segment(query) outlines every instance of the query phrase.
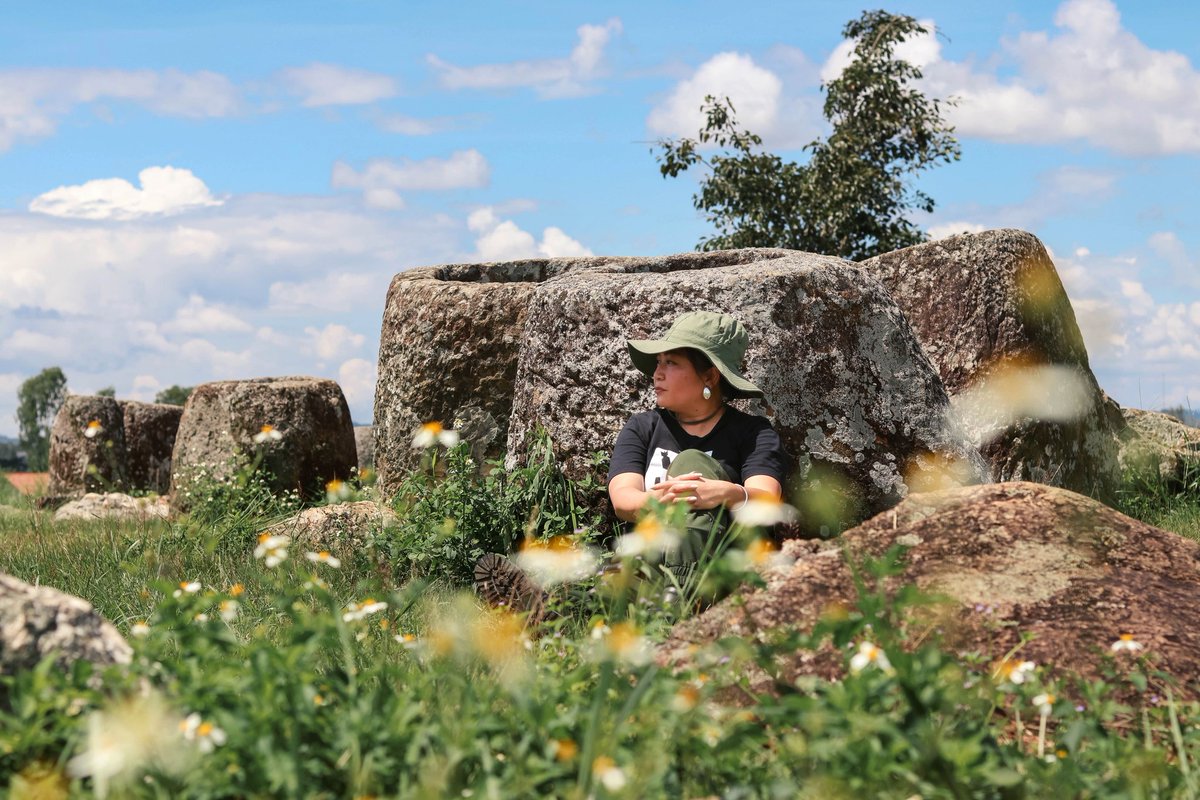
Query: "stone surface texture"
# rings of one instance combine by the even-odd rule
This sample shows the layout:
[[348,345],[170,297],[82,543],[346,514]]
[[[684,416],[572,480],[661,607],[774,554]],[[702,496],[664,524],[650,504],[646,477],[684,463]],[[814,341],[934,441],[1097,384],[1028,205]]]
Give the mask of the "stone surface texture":
[[536,427],[546,428],[568,476],[579,479],[591,469],[591,454],[610,451],[618,431],[631,414],[654,407],[650,380],[634,368],[627,354],[626,339],[661,337],[678,314],[688,310],[723,311],[740,319],[751,334],[745,372],[763,389],[770,404],[737,401],[752,413],[767,413],[797,461],[795,479],[804,481],[805,491],[838,493],[846,525],[894,504],[907,493],[906,478],[919,477],[953,464],[967,483],[981,478],[984,467],[977,453],[945,424],[950,403],[942,384],[897,305],[870,271],[841,259],[782,250],[748,249],[625,260],[560,274],[539,284],[529,301],[508,432],[510,465],[527,454]]
[[[845,533],[837,543],[791,540],[782,548],[796,563],[765,573],[766,587],[746,595],[744,606],[728,600],[677,626],[659,654],[664,663],[686,663],[691,645],[702,645],[724,636],[791,628],[809,629],[831,607],[853,607],[858,596],[842,548],[854,559],[880,556],[896,543],[907,545],[903,573],[888,581],[889,592],[909,583],[947,598],[945,605],[930,612],[950,648],[962,653],[976,651],[996,660],[1016,647],[1022,634],[1032,634],[1019,656],[1054,671],[1071,670],[1093,678],[1112,642],[1122,633],[1132,633],[1155,661],[1156,667],[1179,679],[1183,695],[1197,697],[1200,683],[1200,544],[1129,518],[1090,498],[1059,488],[1024,481],[914,494],[894,508]],[[834,678],[844,673],[846,654],[829,649],[798,652],[784,665],[787,680],[804,673]],[[912,634],[935,625],[913,616]]]
[[[955,403],[972,403],[968,433],[978,442],[989,464],[991,480],[1032,480],[1109,498],[1119,480],[1116,439],[1121,423],[1105,413],[1104,399],[1089,365],[1087,353],[1069,300],[1047,251],[1036,237],[1022,230],[1002,229],[951,237],[882,255],[861,263],[880,279],[904,312]],[[978,415],[979,404],[968,399],[971,392],[1015,371],[1047,376],[1037,385],[1022,384],[1020,408],[1014,409],[1003,395],[990,398],[991,414]],[[1040,419],[1029,412],[1052,407],[1067,380],[1082,394],[1079,411],[1069,419]],[[998,395],[1011,394],[1012,381],[997,384]],[[1035,371],[1046,366],[1063,368],[1055,371]]]
[[386,505],[368,501],[359,501],[327,505],[306,509],[272,526],[269,532],[290,536],[297,547],[306,547],[313,550],[327,550],[339,556],[362,547],[371,535],[396,522],[396,514]]
[[[261,465],[272,476],[271,487],[275,492],[296,491],[306,498],[324,497],[326,483],[334,479],[347,480],[357,463],[353,427],[342,389],[332,380],[307,377],[280,377],[213,382],[196,386],[185,406],[173,453],[172,504],[179,509],[187,506],[179,487],[202,468],[219,478],[232,473],[238,458],[248,461],[261,460]],[[265,424],[273,426],[281,438],[257,443],[253,440]]]
[[54,521],[110,519],[139,522],[143,522],[149,519],[167,519],[170,514],[170,507],[166,497],[151,498],[143,497],[136,498],[122,493],[89,493],[80,498],[72,500],[58,508],[54,515]]
[[127,664],[131,659],[132,650],[113,625],[104,619],[84,600],[48,587],[31,585],[10,575],[0,574],[0,674],[9,675],[32,668],[51,653],[59,653],[59,663],[65,665],[81,659],[90,661],[98,665]]
[[374,468],[374,427],[367,425],[354,426],[354,434],[358,467],[360,474],[365,470]]
[[[52,425],[50,439],[48,493],[52,495],[75,496],[88,492],[125,491],[129,486],[128,464],[124,424],[124,413],[119,402],[113,398],[87,395],[69,395],[59,410]],[[87,437],[89,422],[100,423],[95,435]]]
[[411,448],[411,438],[420,425],[434,420],[448,427],[460,418],[491,439],[472,442],[480,457],[495,457],[503,450],[509,422],[514,381],[528,302],[538,283],[562,273],[620,260],[601,258],[563,259],[449,265],[415,268],[395,275],[389,288],[382,323],[375,401],[375,461],[379,488],[386,494],[394,489],[405,473],[418,465],[421,453]]
[[1152,468],[1162,478],[1172,481],[1182,480],[1187,470],[1200,462],[1200,429],[1187,425],[1177,418],[1165,413],[1123,407],[1122,412],[1128,428],[1120,441],[1120,459],[1123,466],[1134,468]]
[[173,449],[183,410],[182,406],[131,401],[120,401],[123,412],[123,423],[127,457],[127,470],[130,488],[164,494],[169,492]]

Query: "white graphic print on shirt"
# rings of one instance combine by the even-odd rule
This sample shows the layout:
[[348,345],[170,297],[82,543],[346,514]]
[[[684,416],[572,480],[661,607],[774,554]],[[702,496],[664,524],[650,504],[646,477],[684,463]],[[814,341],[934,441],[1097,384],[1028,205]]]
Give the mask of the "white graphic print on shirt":
[[[647,467],[644,477],[644,485],[647,489],[660,483],[667,478],[668,469],[679,453],[659,447],[655,449],[647,463]],[[706,455],[712,456],[712,451],[706,451]]]

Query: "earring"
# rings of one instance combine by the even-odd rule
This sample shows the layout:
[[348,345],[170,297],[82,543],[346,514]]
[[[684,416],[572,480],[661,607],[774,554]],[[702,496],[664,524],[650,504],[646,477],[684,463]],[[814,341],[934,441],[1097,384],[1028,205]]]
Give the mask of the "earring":
[[711,399],[712,394],[711,389],[707,386],[703,387],[702,395],[705,400]]

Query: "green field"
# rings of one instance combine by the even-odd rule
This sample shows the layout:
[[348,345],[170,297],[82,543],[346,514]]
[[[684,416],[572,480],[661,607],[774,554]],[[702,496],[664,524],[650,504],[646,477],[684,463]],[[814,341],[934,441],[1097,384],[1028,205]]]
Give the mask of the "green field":
[[[13,797],[229,798],[660,797],[862,798],[1197,797],[1200,711],[1195,704],[1137,698],[1149,675],[1140,658],[1120,661],[1105,682],[1072,687],[1064,679],[1043,683],[1039,668],[1020,684],[993,670],[1003,652],[962,661],[929,640],[907,641],[904,622],[920,597],[893,604],[874,592],[869,576],[888,573],[888,563],[865,564],[868,581],[860,608],[827,619],[810,635],[724,640],[696,654],[693,667],[674,672],[652,662],[653,644],[696,608],[697,583],[676,587],[661,573],[630,558],[618,572],[557,591],[558,617],[531,632],[511,615],[485,610],[465,588],[472,553],[506,547],[526,529],[554,533],[580,522],[579,546],[594,544],[607,532],[584,518],[569,484],[547,467],[483,476],[460,453],[406,483],[395,503],[401,522],[339,552],[340,568],[310,558],[296,541],[275,567],[255,555],[259,535],[293,509],[264,492],[254,480],[209,487],[192,515],[167,523],[53,522],[51,514],[14,495],[0,518],[0,571],[86,598],[131,640],[135,653],[132,666],[95,676],[82,666],[64,673],[51,663],[0,682],[0,785]],[[848,669],[842,681],[803,680],[762,694],[749,690],[749,674],[770,674],[781,653],[831,645],[844,651]],[[1200,511],[1184,492],[1165,490],[1157,495],[1125,493],[1122,504],[1153,521],[1195,537]],[[724,557],[707,570],[734,598],[755,580]],[[372,488],[360,487],[353,497],[372,499]]]

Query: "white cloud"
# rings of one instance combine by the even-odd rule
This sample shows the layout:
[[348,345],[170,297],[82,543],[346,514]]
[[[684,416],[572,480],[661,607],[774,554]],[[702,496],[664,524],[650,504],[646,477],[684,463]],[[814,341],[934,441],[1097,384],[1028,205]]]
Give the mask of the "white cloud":
[[290,68],[280,71],[279,78],[289,92],[302,98],[301,104],[306,107],[316,107],[336,105],[356,105],[367,104],[395,96],[398,90],[396,81],[388,75],[326,63],[313,63],[306,66]]
[[196,118],[229,116],[240,110],[242,104],[239,92],[225,76],[209,71],[187,73],[172,69],[159,71],[138,70],[60,68],[0,69],[0,152],[7,150],[19,141],[49,136],[55,132],[60,121],[75,107],[103,101],[130,102],[162,115]]
[[219,307],[207,304],[202,296],[194,294],[189,297],[186,305],[180,307],[171,321],[162,326],[164,331],[172,333],[204,334],[209,333],[238,333],[251,331],[252,326],[241,318]]
[[323,360],[331,360],[351,354],[361,348],[365,341],[365,336],[354,332],[345,326],[338,324],[328,324],[323,328],[319,329],[311,326],[304,328],[318,357]]
[[20,357],[53,361],[62,359],[72,353],[72,343],[67,337],[50,335],[24,328],[20,328],[12,332],[3,342],[3,347],[6,352],[6,360]]
[[1152,49],[1122,26],[1116,6],[1109,0],[1068,0],[1059,6],[1054,20],[1057,32],[1024,32],[1002,43],[1003,60],[980,71],[967,62],[932,61],[926,70],[929,85],[938,95],[958,97],[959,104],[947,112],[959,135],[1025,143],[1082,141],[1123,154],[1139,156],[1200,152],[1200,74],[1183,53]]
[[622,33],[622,24],[618,18],[612,18],[602,25],[583,24],[576,30],[577,42],[567,58],[528,60],[463,67],[449,63],[432,54],[427,56],[427,61],[439,74],[439,81],[443,87],[450,89],[506,89],[531,86],[544,98],[574,97],[591,92],[589,82],[602,75],[604,50],[613,37]]
[[169,215],[204,207],[220,205],[222,201],[214,198],[203,181],[196,177],[190,170],[168,166],[144,168],[139,174],[140,189],[121,178],[91,180],[81,185],[59,187],[36,197],[29,205],[29,211],[61,217],[100,220],[127,220],[149,215]]
[[972,222],[958,221],[935,224],[928,229],[928,233],[931,240],[937,240],[964,233],[978,233],[988,229],[985,225]]
[[[941,44],[936,35],[936,26],[932,18],[918,19],[919,24],[926,29],[927,33],[919,34],[899,44],[895,50],[895,57],[921,69],[940,59]],[[843,40],[830,54],[820,70],[820,77],[823,82],[827,83],[837,78],[852,61],[856,40]]]
[[133,377],[131,388],[126,394],[130,399],[146,402],[153,401],[158,392],[165,387],[154,375],[138,374]]
[[721,99],[729,98],[734,107],[738,127],[755,133],[762,137],[765,149],[791,149],[803,146],[813,140],[825,125],[821,112],[821,99],[813,92],[816,76],[811,64],[799,54],[785,48],[776,48],[768,55],[775,66],[787,75],[788,81],[784,81],[775,70],[758,63],[748,55],[735,52],[720,52],[703,63],[689,76],[680,81],[648,114],[646,124],[651,134],[667,138],[686,137],[694,139],[706,123],[706,115],[701,111],[706,95]]
[[353,358],[346,361],[339,367],[337,379],[350,406],[352,419],[357,422],[371,423],[373,419],[372,412],[377,374],[375,362],[360,358]]
[[467,223],[469,230],[479,235],[476,241],[476,257],[482,261],[505,261],[539,257],[583,257],[593,255],[593,252],[555,226],[544,229],[540,243],[528,232],[522,229],[513,221],[499,219],[491,207],[483,207],[469,214]]
[[388,159],[370,160],[361,172],[341,160],[335,163],[332,170],[331,185],[337,187],[363,190],[365,203],[371,208],[400,209],[404,207],[404,201],[398,190],[423,191],[486,187],[490,180],[490,166],[484,156],[474,149],[453,152],[447,159],[432,157],[420,160],[402,159],[398,162]]
[[287,312],[318,310],[345,312],[367,309],[377,309],[381,312],[391,273],[347,273],[342,272],[321,276],[305,282],[278,281],[270,285],[268,306],[272,311]]

